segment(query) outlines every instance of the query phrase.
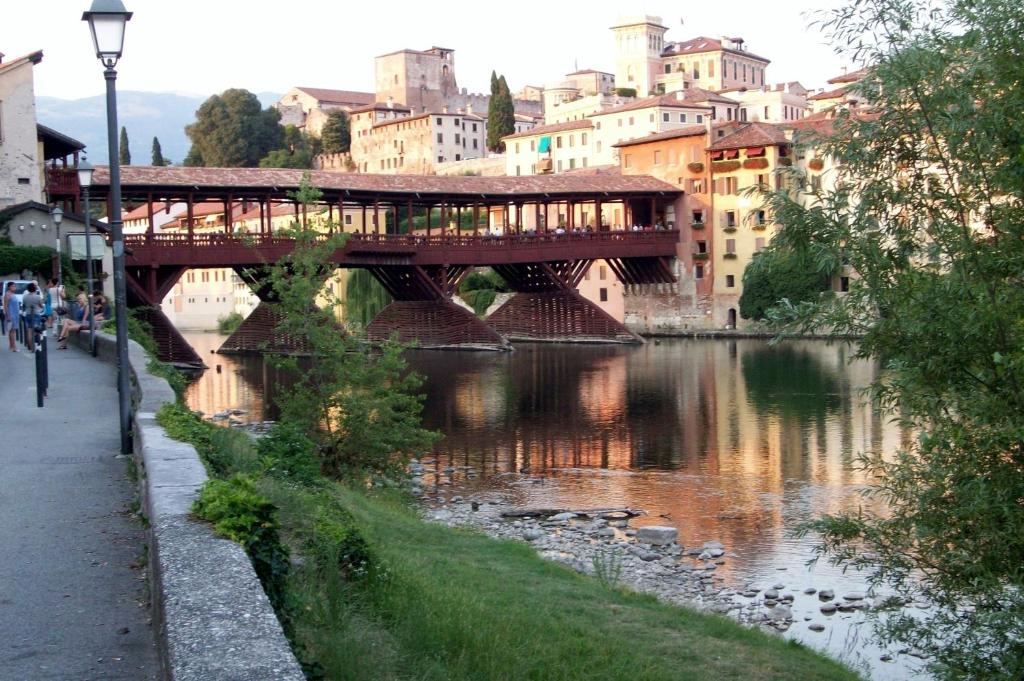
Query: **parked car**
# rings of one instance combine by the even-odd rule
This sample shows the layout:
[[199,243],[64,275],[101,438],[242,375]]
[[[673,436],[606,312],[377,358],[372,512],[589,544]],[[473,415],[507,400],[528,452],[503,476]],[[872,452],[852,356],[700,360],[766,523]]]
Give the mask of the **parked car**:
[[23,295],[27,288],[28,284],[35,283],[39,286],[38,282],[34,282],[31,280],[4,280],[0,289],[0,298],[6,292],[8,284],[13,282],[15,285],[15,296],[18,300],[20,304]]

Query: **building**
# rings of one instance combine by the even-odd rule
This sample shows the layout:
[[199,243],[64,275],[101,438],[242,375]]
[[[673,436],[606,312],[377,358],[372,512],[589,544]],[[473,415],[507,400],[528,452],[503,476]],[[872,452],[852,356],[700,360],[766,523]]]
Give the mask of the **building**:
[[[506,170],[509,175],[525,175],[568,172],[576,169],[619,164],[619,154],[615,145],[624,141],[679,128],[710,123],[718,107],[731,118],[737,106],[732,100],[699,90],[691,90],[632,100],[618,106],[600,109],[581,118],[550,125],[539,126],[504,138],[506,149]],[[709,97],[726,102],[709,101]]]
[[436,164],[480,158],[486,155],[486,120],[480,116],[469,112],[455,113],[447,111],[400,116],[393,108],[387,108],[383,116],[379,110],[373,112],[358,110],[352,114],[352,159],[356,170],[360,172],[391,174],[403,173],[432,174]]
[[749,88],[764,87],[766,82],[766,69],[770,60],[748,52],[744,40],[739,37],[716,39],[702,36],[681,42],[669,43],[660,55],[660,69],[656,82],[664,91],[670,91],[680,84],[684,87],[699,87],[714,91],[745,87]]
[[293,87],[280,98],[273,106],[281,113],[281,124],[286,125],[293,125],[315,136],[319,136],[331,111],[338,110],[346,111],[371,104],[376,101],[374,93],[306,87]]
[[654,93],[656,80],[661,72],[662,54],[665,48],[664,36],[668,29],[661,22],[661,17],[653,16],[623,17],[612,29],[615,39],[615,86],[620,89],[626,88],[634,90],[635,94],[642,97]]
[[808,92],[798,81],[781,84],[752,88],[743,87],[730,89],[720,92],[738,103],[738,120],[745,122],[764,122],[782,124],[801,119],[809,113]]
[[866,104],[866,99],[856,86],[863,77],[866,71],[864,68],[855,71],[844,73],[827,81],[832,88],[820,91],[808,97],[811,113],[818,113],[830,111],[840,108],[856,109]]
[[572,84],[582,95],[605,94],[610,94],[614,93],[615,87],[615,78],[614,74],[590,69],[585,69],[576,71],[566,75],[566,82]]

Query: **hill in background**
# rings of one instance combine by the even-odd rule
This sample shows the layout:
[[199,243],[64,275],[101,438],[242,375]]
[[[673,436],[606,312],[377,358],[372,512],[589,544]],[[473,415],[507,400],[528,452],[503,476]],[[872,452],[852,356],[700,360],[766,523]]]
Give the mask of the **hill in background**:
[[[195,113],[207,96],[168,93],[133,91],[118,91],[119,125],[127,127],[133,164],[144,165],[150,164],[152,137],[159,137],[164,157],[179,165],[187,154],[190,143],[184,131],[185,126],[194,121]],[[36,100],[38,122],[87,144],[88,159],[95,164],[107,164],[107,152],[105,96],[100,95],[81,99],[71,100],[39,96]],[[278,100],[279,94],[265,92],[256,94],[265,107]]]

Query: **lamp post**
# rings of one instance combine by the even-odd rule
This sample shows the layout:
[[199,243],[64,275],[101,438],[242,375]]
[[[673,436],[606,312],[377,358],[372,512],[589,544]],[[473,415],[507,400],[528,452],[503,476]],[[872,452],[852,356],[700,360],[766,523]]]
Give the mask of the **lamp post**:
[[58,206],[51,211],[51,217],[55,225],[56,237],[57,271],[57,276],[58,288],[62,283],[62,253],[60,235],[60,228],[63,217],[63,210]]
[[93,264],[91,248],[91,221],[89,191],[94,168],[87,159],[83,159],[79,164],[77,171],[80,186],[82,190],[84,205],[84,219],[86,244],[87,308],[84,313],[89,315],[90,345],[90,354],[96,357],[95,332],[95,321],[91,311],[91,298],[93,291]]
[[122,54],[126,22],[133,16],[125,8],[121,0],[94,0],[89,11],[84,12],[82,19],[88,21],[97,57],[105,67],[108,147],[110,180],[110,210],[109,221],[112,237],[116,332],[121,454],[131,453],[131,422],[128,365],[127,310],[123,236],[122,232],[120,170],[119,165],[116,92],[116,64]]

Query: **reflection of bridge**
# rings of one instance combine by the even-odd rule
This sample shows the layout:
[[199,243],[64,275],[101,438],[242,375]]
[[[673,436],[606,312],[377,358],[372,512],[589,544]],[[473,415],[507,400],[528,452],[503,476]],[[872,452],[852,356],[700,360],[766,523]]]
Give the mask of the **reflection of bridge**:
[[[397,333],[401,339],[427,346],[465,345],[504,346],[507,339],[635,341],[636,337],[576,290],[593,260],[604,259],[624,284],[673,283],[671,260],[676,254],[679,232],[652,226],[674,223],[681,212],[681,191],[648,176],[574,175],[493,178],[351,174],[313,171],[310,182],[323,192],[320,202],[331,220],[341,224],[359,216],[358,226],[350,226],[348,242],[331,258],[338,267],[367,269],[395,299],[366,329],[374,340]],[[130,304],[157,308],[187,268],[232,267],[245,278],[263,301],[270,293],[258,270],[288,254],[293,243],[272,233],[272,202],[292,201],[303,171],[250,169],[128,167],[122,169],[123,199],[156,204],[183,201],[187,206],[186,232],[157,234],[151,215],[146,233],[125,236]],[[465,275],[476,266],[492,266],[517,294],[484,322],[450,301]],[[191,208],[197,202],[224,202],[225,232],[197,231]],[[233,233],[232,211],[240,204],[261,214],[256,228],[244,234]],[[170,327],[162,343],[165,356],[184,360],[190,349]],[[94,178],[94,193],[105,196],[109,174],[101,167]],[[149,320],[159,329],[170,326],[157,309]],[[305,219],[305,212],[296,205],[296,219]],[[619,225],[646,225],[638,232]]]

